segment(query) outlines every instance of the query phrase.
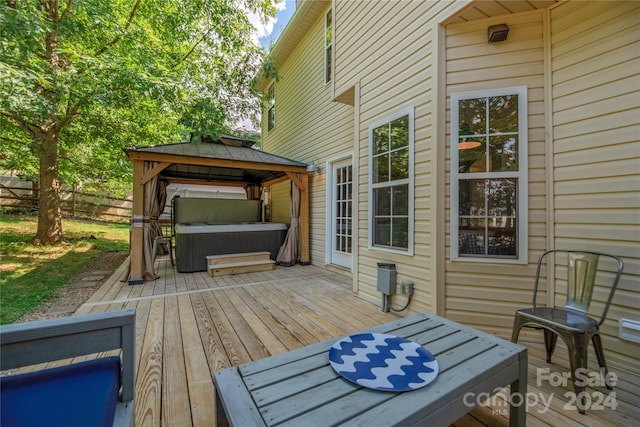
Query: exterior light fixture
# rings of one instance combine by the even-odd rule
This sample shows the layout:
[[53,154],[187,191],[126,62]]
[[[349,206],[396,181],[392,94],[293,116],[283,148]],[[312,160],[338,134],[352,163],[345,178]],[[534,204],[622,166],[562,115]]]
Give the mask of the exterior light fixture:
[[314,160],[313,162],[308,164],[306,169],[307,169],[308,172],[311,172],[322,173],[322,168],[318,160]]
[[507,24],[497,24],[499,25],[488,26],[488,42],[491,43],[505,41],[509,32],[509,28]]

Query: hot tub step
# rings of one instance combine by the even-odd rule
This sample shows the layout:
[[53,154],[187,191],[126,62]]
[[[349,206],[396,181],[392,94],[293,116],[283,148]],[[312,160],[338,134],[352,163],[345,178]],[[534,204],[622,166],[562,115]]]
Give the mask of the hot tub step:
[[274,268],[275,261],[269,259],[265,260],[255,260],[236,262],[232,262],[210,265],[208,267],[209,274],[214,277],[217,276],[237,274],[262,271],[273,270]]
[[208,267],[215,265],[225,264],[232,263],[253,261],[268,260],[270,259],[270,251],[260,251],[258,252],[236,253],[229,254],[211,255],[206,257]]

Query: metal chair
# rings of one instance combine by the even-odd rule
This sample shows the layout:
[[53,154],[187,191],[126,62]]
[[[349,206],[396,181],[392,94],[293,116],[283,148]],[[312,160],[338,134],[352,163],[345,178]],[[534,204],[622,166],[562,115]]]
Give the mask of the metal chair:
[[152,249],[153,263],[157,255],[158,247],[161,245],[165,245],[167,248],[169,254],[172,267],[174,266],[174,262],[172,244],[172,238],[169,234],[169,236],[157,236],[154,240]]
[[[530,327],[543,330],[547,360],[549,364],[559,335],[568,347],[571,372],[573,377],[576,396],[583,396],[584,385],[576,379],[577,369],[587,369],[587,351],[589,340],[593,342],[598,363],[606,376],[607,370],[606,363],[599,332],[599,328],[605,319],[624,266],[623,262],[619,257],[598,252],[575,250],[550,250],[543,253],[538,260],[533,296],[533,307],[516,310],[511,341],[516,344],[521,327]],[[547,261],[547,269],[561,265],[563,260],[567,270],[566,282],[567,288],[566,300],[563,308],[553,307],[538,307],[536,302],[541,269],[546,257],[553,254]],[[608,298],[598,322],[587,315],[589,309],[597,276],[604,276],[602,269],[598,269],[601,259],[610,259],[618,266],[614,268],[613,279],[611,283]],[[583,409],[578,404],[580,413],[585,413]],[[612,272],[607,272],[606,276],[612,276]]]

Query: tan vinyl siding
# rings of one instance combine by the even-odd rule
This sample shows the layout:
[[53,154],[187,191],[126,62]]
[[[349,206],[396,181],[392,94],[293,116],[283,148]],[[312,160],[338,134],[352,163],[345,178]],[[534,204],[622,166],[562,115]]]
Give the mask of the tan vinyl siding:
[[[378,1],[366,2],[337,0],[336,5],[336,93],[341,93],[358,81],[374,80],[381,75],[389,78],[396,75],[406,61],[405,54],[425,54],[424,49],[431,39],[427,34],[435,19],[446,14],[447,10],[458,6],[450,3],[440,2],[420,2],[416,1],[394,2]],[[379,88],[371,95],[376,96],[388,96],[387,92]],[[390,81],[386,80],[387,89],[392,87]],[[363,98],[367,91],[362,90]]]
[[[332,102],[331,85],[324,82],[324,48],[325,14],[330,9],[326,7],[283,63],[279,63],[277,70],[280,79],[276,82],[276,123],[274,129],[267,131],[266,122],[266,114],[263,115],[263,150],[307,163],[319,163],[323,169],[323,173],[309,173],[310,195],[310,249],[311,263],[319,265],[325,265],[326,196],[325,165],[326,159],[343,154],[351,154],[353,149],[353,107]],[[284,214],[288,219],[284,222],[290,223],[288,206],[282,207],[280,202],[274,202],[275,212],[279,218]],[[274,195],[286,191],[288,200],[289,182],[274,186]]]
[[[276,83],[276,127],[268,133],[264,126],[263,143],[265,150],[305,162],[317,162],[324,167],[327,160],[354,156],[354,222],[356,227],[353,265],[354,289],[361,298],[380,305],[382,296],[376,291],[377,262],[396,263],[399,283],[405,280],[415,281],[415,294],[409,311],[431,311],[509,339],[515,309],[529,306],[538,255],[548,248],[584,247],[621,254],[627,266],[608,321],[602,327],[609,364],[637,371],[639,346],[616,338],[618,317],[640,320],[640,209],[639,78],[639,2],[472,1],[365,1],[335,0],[331,3],[303,2],[299,25],[278,51],[287,52],[277,69],[281,79]],[[519,86],[526,86],[528,98],[528,233],[528,263],[450,261],[450,94]],[[369,125],[411,108],[414,112],[414,255],[369,249]],[[325,263],[326,173],[310,173],[311,257],[313,264]],[[334,80],[324,85],[324,18],[331,6],[334,13]],[[274,215],[288,222],[288,182],[273,187],[271,195],[287,201],[274,202]],[[507,42],[487,44],[487,26],[507,23],[510,29]],[[601,306],[604,293],[598,288],[593,307]],[[393,296],[392,306],[404,305],[405,296]],[[545,282],[540,300],[547,300]],[[539,339],[539,332],[523,332]]]
[[[398,284],[405,280],[415,281],[415,292],[411,305],[411,311],[436,310],[433,295],[435,279],[431,267],[436,250],[431,231],[435,214],[432,210],[433,189],[431,172],[434,153],[431,135],[437,103],[432,99],[434,51],[432,44],[435,18],[442,16],[452,4],[432,2],[362,2],[336,1],[336,36],[335,93],[342,93],[358,81],[360,85],[359,113],[357,190],[359,202],[357,206],[358,236],[357,278],[359,296],[375,303],[381,303],[381,294],[376,290],[377,262],[395,262],[398,274]],[[413,255],[369,249],[369,126],[411,106],[414,110],[414,236]],[[404,305],[406,297],[398,295],[392,298],[393,307]]]
[[[611,366],[624,366],[637,372],[640,345],[618,339],[618,318],[640,319],[640,192],[640,105],[640,59],[640,2],[590,2],[586,3],[565,3],[551,10],[554,157],[554,245],[559,248],[578,247],[611,253],[624,257],[625,269],[606,321],[601,329],[607,360]],[[594,297],[593,312],[601,308],[606,297],[605,289],[597,288]]]
[[[450,117],[450,104],[449,97],[452,93],[503,88],[525,85],[528,89],[528,219],[529,265],[494,262],[450,261],[450,243],[449,226],[447,226],[445,313],[446,317],[506,337],[510,337],[515,309],[529,305],[536,258],[546,247],[545,146],[544,93],[544,48],[543,44],[544,12],[537,11],[516,15],[449,25],[446,29],[447,111]],[[487,26],[506,22],[510,29],[507,41],[493,44],[487,43]],[[450,212],[450,174],[447,172],[447,219],[456,214]],[[448,137],[447,152],[447,164],[449,164],[449,141]],[[447,135],[451,125],[447,119]]]

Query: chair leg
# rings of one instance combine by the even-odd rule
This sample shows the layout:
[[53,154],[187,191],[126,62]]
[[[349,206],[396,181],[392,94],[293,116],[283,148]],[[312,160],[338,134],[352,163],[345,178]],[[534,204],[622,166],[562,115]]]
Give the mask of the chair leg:
[[[598,333],[592,336],[592,343],[593,343],[597,359],[600,367],[601,367],[601,371],[605,378],[607,378],[608,370],[605,359],[604,352],[602,345],[601,338]],[[607,389],[612,390],[612,387],[607,380],[606,385]]]
[[587,353],[588,339],[583,335],[577,335],[569,334],[565,336],[569,354],[571,375],[574,385],[574,390],[576,394],[576,402],[578,410],[581,414],[585,414],[585,405],[586,399],[584,394],[585,388],[584,384],[579,386],[576,375],[578,369],[586,370],[587,366]]
[[557,334],[549,330],[544,329],[544,337],[546,353],[546,359],[547,363],[551,363],[551,357],[555,349],[557,341]]
[[170,258],[171,264],[173,268],[174,266],[174,262],[172,246],[171,237],[169,237],[168,246],[168,247]]
[[152,263],[155,263],[155,261],[157,254],[158,247],[158,243],[157,239],[154,239],[152,247]]
[[516,313],[514,319],[513,327],[512,332],[511,342],[516,343],[517,343],[519,335],[520,330],[522,327],[522,323],[520,318],[517,312]]

